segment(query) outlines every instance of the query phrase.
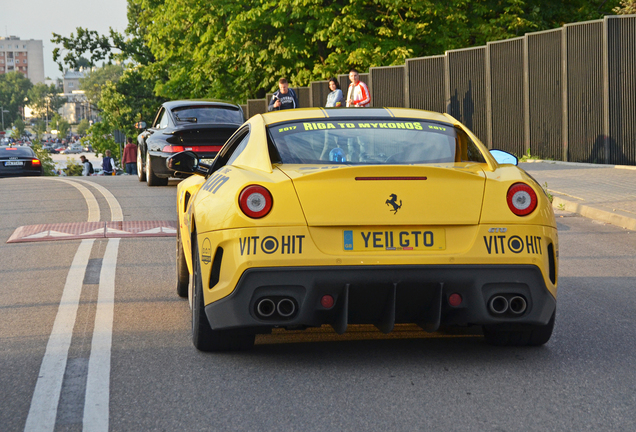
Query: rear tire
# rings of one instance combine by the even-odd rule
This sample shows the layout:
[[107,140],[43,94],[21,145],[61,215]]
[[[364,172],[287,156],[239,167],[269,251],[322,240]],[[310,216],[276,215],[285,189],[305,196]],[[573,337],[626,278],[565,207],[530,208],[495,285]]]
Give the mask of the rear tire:
[[184,298],[188,298],[189,280],[189,274],[186,261],[182,242],[181,241],[181,235],[180,230],[181,229],[177,228],[176,255],[176,259],[177,293],[180,297]]
[[206,315],[204,306],[202,282],[198,249],[196,235],[193,235],[193,279],[194,285],[192,307],[192,337],[194,346],[200,351],[209,352],[214,352],[240,350],[250,349],[254,344],[255,338],[255,334],[245,334],[232,330],[212,330]]
[[138,180],[141,182],[145,182],[146,180],[145,168],[143,164],[143,160],[140,147],[138,145],[137,150],[137,168]]
[[149,152],[146,152],[146,180],[148,186],[166,186],[168,183],[168,178],[161,178],[156,176],[153,171]]
[[551,337],[554,327],[556,311],[555,311],[547,325],[534,325],[528,326],[527,330],[503,330],[499,329],[495,326],[484,326],[483,329],[485,339],[487,343],[497,346],[538,346],[543,345],[548,342]]

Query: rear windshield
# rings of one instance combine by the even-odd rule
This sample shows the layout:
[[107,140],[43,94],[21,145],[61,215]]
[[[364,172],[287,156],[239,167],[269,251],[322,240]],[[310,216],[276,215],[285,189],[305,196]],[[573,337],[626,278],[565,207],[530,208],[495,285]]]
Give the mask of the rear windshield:
[[226,123],[243,124],[243,118],[241,113],[237,107],[225,106],[218,106],[213,105],[209,106],[190,106],[174,108],[172,112],[176,119],[177,123]]
[[460,142],[468,142],[459,138],[457,130],[451,125],[407,119],[377,120],[343,120],[339,119],[314,122],[292,122],[270,126],[269,130],[270,136],[280,155],[282,163],[301,164],[341,163],[352,164],[412,164],[453,162],[460,161],[467,156],[472,160],[483,162],[483,157],[474,144],[469,142],[471,152],[462,151]]
[[20,147],[0,147],[0,157],[33,157],[36,155],[31,148],[22,146]]

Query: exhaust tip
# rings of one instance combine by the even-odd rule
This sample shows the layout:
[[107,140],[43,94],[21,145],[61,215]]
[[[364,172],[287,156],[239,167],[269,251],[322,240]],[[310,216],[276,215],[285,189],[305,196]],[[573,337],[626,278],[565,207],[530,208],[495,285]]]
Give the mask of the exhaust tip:
[[520,296],[516,296],[512,298],[511,298],[509,302],[509,307],[511,312],[518,315],[521,314],[525,312],[527,308],[527,304],[526,300],[522,297]]
[[279,315],[283,317],[290,317],[295,313],[296,309],[296,305],[292,300],[288,298],[284,298],[277,303],[276,309]]
[[266,318],[272,316],[276,310],[276,304],[270,299],[266,298],[261,300],[257,304],[257,314],[262,317]]
[[489,310],[495,314],[502,314],[507,311],[509,307],[509,303],[507,299],[502,296],[498,295],[491,298],[489,302]]

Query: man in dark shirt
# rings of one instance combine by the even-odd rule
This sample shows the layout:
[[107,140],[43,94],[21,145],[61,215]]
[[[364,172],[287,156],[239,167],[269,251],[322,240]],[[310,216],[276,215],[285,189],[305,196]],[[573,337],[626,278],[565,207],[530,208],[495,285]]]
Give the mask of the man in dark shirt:
[[293,90],[289,88],[289,84],[285,78],[281,78],[279,81],[279,90],[274,93],[268,107],[268,111],[288,109],[298,108],[299,106],[298,98]]

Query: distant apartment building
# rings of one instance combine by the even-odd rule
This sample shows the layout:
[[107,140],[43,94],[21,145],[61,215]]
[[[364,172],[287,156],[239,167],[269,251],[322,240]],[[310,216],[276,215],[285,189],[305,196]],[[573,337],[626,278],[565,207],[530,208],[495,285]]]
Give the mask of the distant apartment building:
[[33,84],[45,82],[43,52],[42,40],[22,40],[16,36],[10,36],[8,37],[0,37],[0,74],[17,71],[25,75]]

